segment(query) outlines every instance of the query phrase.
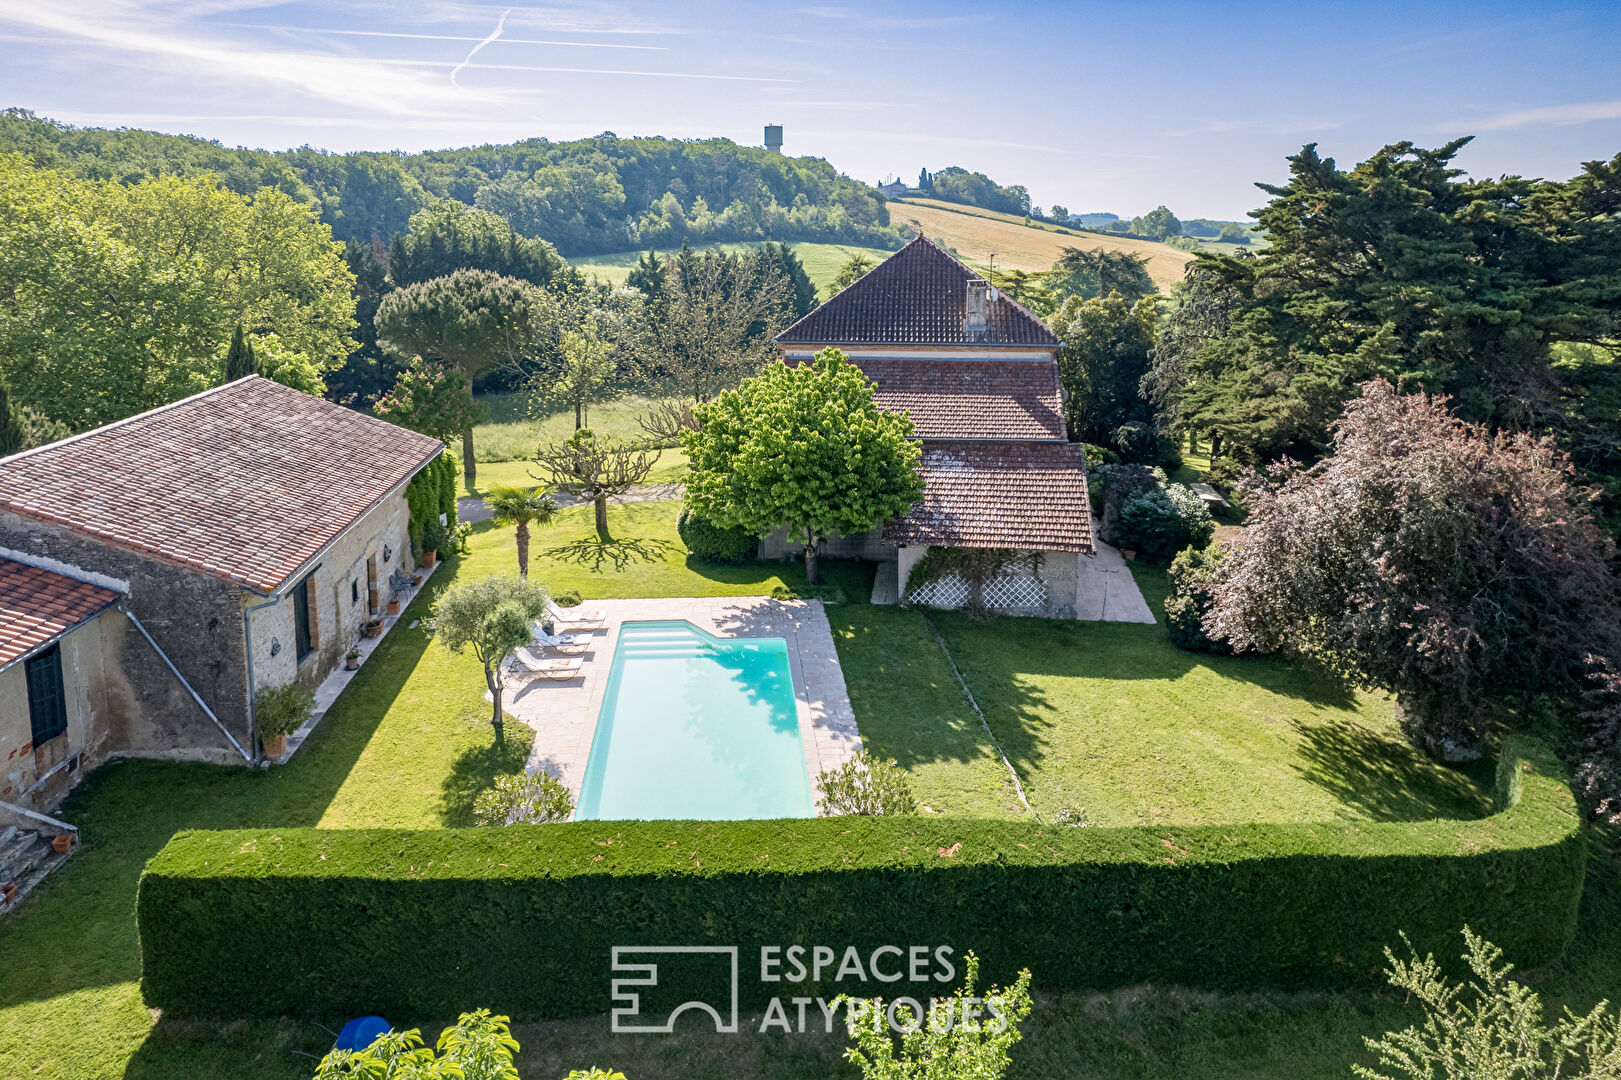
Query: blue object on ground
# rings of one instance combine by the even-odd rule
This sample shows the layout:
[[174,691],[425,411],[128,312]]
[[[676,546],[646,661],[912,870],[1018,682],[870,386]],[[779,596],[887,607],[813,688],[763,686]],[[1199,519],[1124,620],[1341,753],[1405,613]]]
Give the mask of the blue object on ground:
[[348,1021],[339,1033],[334,1049],[359,1052],[366,1049],[380,1036],[389,1032],[391,1028],[387,1021],[378,1016],[368,1016]]

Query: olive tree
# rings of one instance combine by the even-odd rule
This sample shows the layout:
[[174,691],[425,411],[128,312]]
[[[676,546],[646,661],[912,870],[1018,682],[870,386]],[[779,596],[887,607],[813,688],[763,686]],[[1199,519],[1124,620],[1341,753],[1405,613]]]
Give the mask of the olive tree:
[[760,536],[786,525],[791,535],[803,541],[807,583],[817,584],[817,546],[828,535],[860,533],[905,512],[922,497],[923,482],[918,468],[921,454],[909,417],[880,409],[874,401],[873,384],[837,349],[821,351],[813,362],[790,367],[778,360],[758,376],[694,409],[701,430],[680,433],[691,464],[686,493],[689,507],[719,525],[750,529]]
[[1333,452],[1308,469],[1279,465],[1238,485],[1249,515],[1243,537],[1227,557],[1204,624],[1208,633],[1242,648],[1303,654],[1356,683],[1395,693],[1411,737],[1448,756],[1474,755],[1492,723],[1507,721],[1535,694],[1576,696],[1586,682],[1589,653],[1610,654],[1617,626],[1616,583],[1609,566],[1611,545],[1598,528],[1586,494],[1572,486],[1569,460],[1546,437],[1492,432],[1449,415],[1445,398],[1402,394],[1387,381],[1366,382],[1333,429]]
[[548,597],[545,587],[528,579],[496,575],[470,581],[460,581],[446,589],[436,602],[428,625],[437,640],[452,653],[459,654],[470,649],[483,666],[486,683],[493,699],[492,722],[497,745],[503,741],[503,689],[502,663],[513,650],[531,641],[533,622],[545,615]]

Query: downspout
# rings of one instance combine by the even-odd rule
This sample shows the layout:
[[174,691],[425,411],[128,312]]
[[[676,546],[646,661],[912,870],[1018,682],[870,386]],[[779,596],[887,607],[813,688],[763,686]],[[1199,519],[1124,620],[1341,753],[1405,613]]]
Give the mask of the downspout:
[[252,645],[251,614],[259,610],[278,605],[285,598],[286,593],[277,593],[270,599],[258,604],[248,606],[243,610],[248,700],[248,711],[250,723],[250,737],[257,746],[257,727],[254,700],[253,647]]
[[246,752],[224,724],[204,701],[135,615],[127,606],[121,603],[117,607],[139,631],[194,700],[247,763],[252,763],[252,756]]

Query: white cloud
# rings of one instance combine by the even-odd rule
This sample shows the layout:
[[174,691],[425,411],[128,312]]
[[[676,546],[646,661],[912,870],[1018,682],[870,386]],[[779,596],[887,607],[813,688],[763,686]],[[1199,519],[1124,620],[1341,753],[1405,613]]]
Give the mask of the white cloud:
[[1461,120],[1437,126],[1437,130],[1497,131],[1532,126],[1569,126],[1600,121],[1621,119],[1621,99],[1607,102],[1575,103],[1522,109],[1470,120]]

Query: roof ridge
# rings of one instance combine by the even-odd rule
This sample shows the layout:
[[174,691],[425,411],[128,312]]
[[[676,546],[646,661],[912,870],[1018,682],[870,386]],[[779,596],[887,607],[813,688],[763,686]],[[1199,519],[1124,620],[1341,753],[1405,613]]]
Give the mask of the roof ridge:
[[[255,374],[251,374],[234,381],[211,387],[199,392],[67,437],[59,440],[23,450],[0,458],[1,466],[47,450],[56,449],[114,429],[126,426],[138,420],[174,409],[246,382],[264,377]],[[275,382],[264,378],[265,382]]]

